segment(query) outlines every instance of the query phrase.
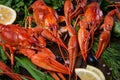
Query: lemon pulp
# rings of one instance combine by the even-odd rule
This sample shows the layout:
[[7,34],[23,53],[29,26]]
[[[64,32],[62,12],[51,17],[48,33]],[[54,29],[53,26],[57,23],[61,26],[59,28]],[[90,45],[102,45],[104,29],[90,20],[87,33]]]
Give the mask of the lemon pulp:
[[86,69],[91,70],[91,71],[96,73],[101,79],[101,80],[105,80],[105,77],[102,71],[95,67],[90,65],[87,65]]
[[6,25],[11,24],[15,21],[16,17],[16,13],[15,10],[12,9],[12,8],[2,5],[0,5],[0,24],[5,24]]
[[89,65],[88,64],[86,68],[75,68],[75,72],[78,77],[82,80],[105,80],[105,77],[102,71],[99,69],[93,66]]
[[75,72],[78,76],[79,76],[81,80],[101,80],[101,78],[95,73],[91,71],[86,69],[79,68],[77,69],[76,67]]

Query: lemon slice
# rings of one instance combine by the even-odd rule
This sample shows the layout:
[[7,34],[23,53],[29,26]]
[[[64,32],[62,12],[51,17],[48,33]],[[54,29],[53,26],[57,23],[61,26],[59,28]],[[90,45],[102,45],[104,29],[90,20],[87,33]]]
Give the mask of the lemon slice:
[[11,24],[15,21],[16,17],[16,13],[15,10],[14,10],[11,8],[0,4],[0,24],[6,24],[4,25]]
[[81,80],[101,80],[101,78],[95,73],[89,70],[81,68],[76,68],[75,71],[75,73],[79,76]]
[[86,69],[87,69],[97,74],[101,79],[101,80],[105,80],[105,77],[102,71],[99,69],[93,66],[89,65],[87,65]]

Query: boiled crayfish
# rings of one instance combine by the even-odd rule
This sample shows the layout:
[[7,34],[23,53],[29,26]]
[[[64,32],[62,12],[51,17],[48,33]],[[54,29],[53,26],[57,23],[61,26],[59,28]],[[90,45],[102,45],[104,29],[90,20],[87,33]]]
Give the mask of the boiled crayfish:
[[[104,20],[104,21],[101,27],[99,28],[104,30],[103,31],[102,33],[101,33],[98,45],[98,48],[96,54],[96,58],[100,58],[101,55],[107,46],[110,41],[110,35],[112,30],[114,19],[113,21],[113,16],[116,15],[120,20],[120,13],[118,9],[111,10],[105,17],[104,19],[103,17],[103,13],[99,6],[100,5],[96,2],[92,2],[92,3],[88,5],[83,17],[78,23],[78,24],[80,27],[79,31],[78,32],[78,39],[80,47],[81,53],[83,57],[84,61],[86,61],[87,55],[92,47],[94,40],[94,36],[95,32],[99,27],[102,22],[103,18]],[[91,40],[91,44],[90,42]]]
[[[48,35],[49,33],[51,35],[52,33],[53,36],[46,35],[46,33],[44,34],[43,35],[48,39],[53,41],[67,50],[67,47],[66,46],[61,39],[59,33],[58,28],[59,30],[59,25],[58,24],[59,22],[64,20],[64,17],[60,16],[58,16],[58,15],[54,9],[46,5],[43,0],[38,0],[36,1],[28,8],[33,10],[33,19],[34,19],[36,24],[38,25],[36,26],[44,29],[46,29]],[[30,19],[29,23],[30,22],[31,24],[32,17],[30,18],[29,16],[26,20]],[[51,39],[51,37],[55,37],[57,39]]]
[[[34,32],[33,28],[32,30],[27,29],[23,28],[18,25],[13,25],[15,24],[9,25],[4,25],[0,24],[0,44],[3,48],[3,49],[7,55],[10,59],[12,63],[13,66],[13,59],[14,59],[13,57],[15,53],[20,53],[24,55],[25,56],[26,56],[36,65],[47,70],[53,71],[66,74],[69,74],[69,69],[60,63],[55,60],[55,56],[52,52],[52,51],[47,48],[43,46],[39,46],[43,43],[40,43],[40,40],[39,41],[38,38],[33,35],[35,34],[31,35],[33,34],[30,35],[29,33],[33,30],[33,32]],[[6,50],[7,47],[10,51],[10,56],[9,54]],[[41,39],[40,37],[39,40],[40,38]]]
[[66,0],[64,4],[64,13],[66,26],[61,28],[60,31],[62,32],[66,32],[67,31],[70,37],[68,43],[68,47],[69,61],[69,68],[71,71],[72,72],[73,72],[76,60],[76,58],[78,54],[78,41],[77,34],[72,24],[72,19],[76,17],[81,11],[82,9],[83,11],[83,7],[84,9],[86,2],[87,4],[87,0],[81,1],[80,3],[80,0],[78,0],[78,5],[77,5],[75,10],[72,2],[72,0]]
[[[103,32],[101,33],[96,54],[96,57],[99,58],[107,46],[110,41],[110,35],[112,30],[113,24],[113,16],[116,15],[120,20],[120,13],[118,9],[111,10],[108,14],[104,17],[99,5],[97,2],[93,2],[89,4],[86,7],[87,0],[75,0],[78,4],[75,8],[73,4],[72,5],[72,0],[66,0],[64,4],[64,16],[59,16],[56,11],[52,8],[46,5],[43,0],[37,0],[28,8],[33,10],[33,17],[27,17],[25,25],[25,27],[27,27],[27,21],[29,21],[29,25],[27,29],[14,24],[10,25],[4,25],[0,24],[0,44],[3,48],[3,49],[10,60],[12,65],[14,64],[14,57],[15,53],[22,54],[30,59],[33,64],[46,70],[49,70],[49,73],[51,73],[53,78],[55,78],[55,80],[59,80],[60,79],[56,76],[58,75],[63,79],[61,80],[65,80],[64,76],[60,74],[69,74],[69,80],[73,72],[75,66],[76,58],[79,52],[79,49],[85,62],[90,51],[93,45],[94,41],[94,36],[95,32],[99,29],[103,29]],[[67,51],[68,55],[69,63],[67,66],[56,61],[56,57],[52,51],[48,48],[46,46],[46,39],[50,39],[49,40],[54,42],[61,46]],[[67,31],[69,36],[69,40],[67,43],[67,47],[63,42],[63,41],[60,36],[60,33],[65,32]],[[76,19],[76,22],[79,27],[78,34],[77,32],[74,28],[75,25],[71,23],[73,22],[71,21],[75,19]],[[65,21],[66,25],[64,27],[60,27],[58,23],[62,21]],[[37,27],[32,28],[32,18],[34,19],[36,26]],[[9,48],[10,53],[5,50]],[[102,27],[98,27],[100,26],[103,21]],[[11,75],[13,79],[15,78]],[[58,73],[57,74],[57,75],[54,74]],[[62,54],[62,49],[61,52]]]
[[[90,47],[92,47],[93,42],[94,38],[94,34],[103,17],[103,14],[101,9],[100,8],[98,3],[96,2],[94,2],[88,5],[83,17],[83,19],[78,22],[78,24],[80,27],[79,31],[78,32],[78,39],[80,47],[81,53],[83,57],[83,58],[86,62],[87,55],[89,51]],[[90,45],[90,39],[92,39],[91,46]]]
[[100,58],[101,55],[107,46],[110,41],[111,32],[114,25],[113,26],[114,22],[114,18],[113,17],[115,14],[120,21],[120,13],[118,9],[113,9],[115,10],[112,10],[109,12],[108,13],[105,17],[103,24],[102,23],[101,27],[103,30],[103,31],[100,36],[99,40],[98,47],[96,54],[96,57],[99,58]]

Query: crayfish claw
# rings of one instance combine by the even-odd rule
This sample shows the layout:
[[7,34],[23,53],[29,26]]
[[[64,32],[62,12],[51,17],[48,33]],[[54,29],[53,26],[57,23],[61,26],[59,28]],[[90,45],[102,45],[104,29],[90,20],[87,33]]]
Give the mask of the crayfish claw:
[[42,50],[37,52],[37,54],[35,54],[31,57],[31,61],[36,65],[37,65],[37,66],[50,71],[53,71],[65,74],[70,74],[70,72],[68,68],[64,65],[55,60],[55,56],[54,55],[49,49],[45,48]]

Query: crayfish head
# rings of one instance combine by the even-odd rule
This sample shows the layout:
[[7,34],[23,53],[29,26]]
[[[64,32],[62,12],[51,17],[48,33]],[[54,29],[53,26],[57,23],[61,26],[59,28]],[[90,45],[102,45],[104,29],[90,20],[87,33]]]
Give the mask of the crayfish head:
[[102,19],[103,17],[103,13],[99,6],[100,5],[96,2],[94,2],[89,5],[88,6],[85,13],[85,17],[88,23],[94,22],[97,23],[95,22],[99,23]]

